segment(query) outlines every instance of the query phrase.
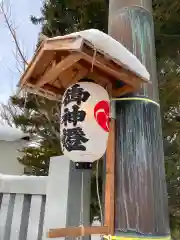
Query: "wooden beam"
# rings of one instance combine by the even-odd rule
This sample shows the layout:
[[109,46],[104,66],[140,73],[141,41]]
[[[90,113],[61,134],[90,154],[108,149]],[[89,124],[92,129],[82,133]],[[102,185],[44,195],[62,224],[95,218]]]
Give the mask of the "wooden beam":
[[44,51],[41,47],[36,53],[33,58],[32,60],[25,71],[21,78],[19,84],[21,88],[31,76],[32,73],[34,68],[39,61],[43,54],[44,54]]
[[34,87],[35,86],[28,83],[25,87],[26,91],[30,93],[36,94],[43,97],[47,98],[51,100],[56,100],[58,101],[59,99],[57,95],[52,93],[51,91],[42,89],[43,88],[38,89]]
[[[115,69],[112,65],[111,67],[109,63],[108,65],[108,61],[107,61],[102,57],[96,56],[95,58],[94,65],[98,67],[99,69],[103,70],[107,74],[112,76],[118,80],[119,80],[123,81],[129,85],[134,86],[134,87],[140,84],[138,83],[144,81],[138,77],[134,75],[129,71],[122,68],[120,69]],[[93,61],[93,57],[88,55],[89,54],[83,53],[84,59],[89,62],[92,63]]]
[[96,51],[96,54],[94,54],[95,52],[92,48],[87,45],[84,44],[83,48],[82,49],[82,53],[84,54],[84,58],[89,62],[92,63],[94,60],[94,65],[95,65],[102,70],[107,74],[113,76],[118,80],[122,80],[128,84],[134,86],[138,83],[138,84],[143,82],[145,83],[149,83],[146,80],[141,78],[134,73],[127,69],[122,65],[122,66],[107,55],[102,53],[98,51]]
[[69,69],[70,70],[62,73],[61,73],[59,77],[60,77],[62,84],[64,88],[68,88],[70,85],[74,84],[79,81],[79,80],[87,75],[89,70],[81,65],[80,63],[76,63],[74,66]]
[[119,97],[128,93],[131,92],[135,91],[137,88],[135,88],[129,85],[126,85],[122,87],[117,89],[113,89],[112,94],[113,97]]
[[107,235],[108,233],[108,227],[106,226],[99,226],[85,227],[82,226],[78,227],[72,227],[56,229],[50,229],[48,233],[47,232],[47,237],[50,238],[70,237],[72,237],[85,236],[94,234],[95,235],[100,234]]
[[83,38],[81,37],[76,37],[72,38],[58,39],[57,38],[53,39],[48,39],[44,44],[44,48],[45,50],[56,51],[77,51],[81,49],[83,42]]
[[107,226],[108,226],[108,230],[110,235],[114,235],[114,203],[115,205],[114,198],[115,198],[114,193],[114,185],[115,165],[115,119],[111,119],[110,124],[109,135],[107,148],[106,155],[106,175],[105,194],[105,220],[104,224]]
[[73,81],[71,81],[65,86],[68,87],[73,84],[74,84],[87,75],[88,71],[89,70],[84,68],[80,70],[79,70],[72,80]]
[[45,92],[46,90],[55,94],[60,95],[64,93],[65,89],[61,88],[58,88],[54,86],[49,84],[45,84],[42,88]]
[[82,58],[82,54],[80,53],[73,53],[69,55],[66,58],[59,62],[56,66],[52,68],[47,72],[37,81],[36,85],[37,89],[39,87],[41,87],[47,83],[49,83],[53,81],[58,77],[60,73],[66,70],[71,67],[71,66],[77,62]]
[[68,70],[61,72],[61,73],[56,80],[52,83],[50,83],[56,86],[58,86],[60,83],[62,88],[67,88],[67,87],[69,83],[74,77],[76,74],[77,73],[73,71],[72,68],[73,67],[68,68]]
[[111,83],[109,79],[108,80],[107,76],[101,76],[101,74],[96,72],[97,71],[92,71],[94,72],[91,72],[87,75],[94,80],[98,80],[96,81],[99,82],[100,85],[105,86],[109,85]]

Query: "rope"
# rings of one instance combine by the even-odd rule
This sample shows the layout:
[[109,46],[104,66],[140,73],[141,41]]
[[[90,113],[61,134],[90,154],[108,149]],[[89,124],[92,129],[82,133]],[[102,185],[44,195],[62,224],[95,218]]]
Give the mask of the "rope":
[[81,228],[81,236],[77,238],[80,240],[82,240],[82,238],[84,235],[84,225],[83,227],[84,219],[84,215],[83,217],[84,211],[84,205],[83,207],[84,203],[84,195],[83,197],[84,193],[84,173],[82,169],[81,180],[81,198],[80,209],[81,207],[80,216],[80,220],[79,225]]
[[93,69],[96,58],[97,50],[98,49],[94,48],[94,52],[92,61],[91,72],[93,72]]
[[99,161],[101,160],[98,160],[96,164],[96,185],[97,195],[99,207],[100,213],[100,221],[102,226],[103,219],[102,206],[100,198],[99,187],[99,180],[98,182],[99,176]]
[[84,195],[83,197],[84,193],[84,173],[82,170],[81,181],[81,206],[80,219],[80,223],[81,227],[83,224],[83,220],[84,206],[83,207],[84,201],[83,203],[84,199]]
[[[100,222],[102,227],[103,225],[103,215],[102,206],[100,198],[99,185],[99,180],[98,182],[99,176],[99,161],[101,160],[98,160],[96,164],[96,186],[97,194],[98,202],[100,213]],[[103,235],[100,235],[101,239],[103,239]]]
[[157,102],[147,98],[139,97],[129,97],[123,98],[124,97],[120,98],[113,98],[110,100],[115,101],[134,101],[132,100],[137,101],[143,101],[152,103],[158,106],[160,106],[158,102],[157,104]]
[[85,234],[85,230],[83,224],[81,227],[81,239]]
[[104,235],[103,238],[107,240],[171,240],[171,236],[146,236],[142,235],[138,236],[138,235],[125,236],[121,235],[123,236],[118,236]]
[[[84,173],[82,170],[81,179],[81,198],[80,209],[81,207],[80,216],[80,220],[79,225],[81,228],[81,236],[78,237],[79,240],[82,240],[82,238],[85,234],[84,227],[84,215],[83,217],[84,211]],[[99,180],[98,182],[99,176],[99,161],[101,160],[98,160],[96,164],[96,186],[98,202],[99,206],[100,214],[100,221],[102,226],[103,221],[103,217],[102,206],[100,197],[99,186]],[[101,238],[103,238],[103,235],[101,235]]]

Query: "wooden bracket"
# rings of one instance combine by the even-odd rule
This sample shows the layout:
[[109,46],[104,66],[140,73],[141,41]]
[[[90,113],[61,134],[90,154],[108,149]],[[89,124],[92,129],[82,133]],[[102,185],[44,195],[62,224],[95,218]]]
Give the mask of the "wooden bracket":
[[41,87],[47,83],[50,82],[54,81],[60,74],[63,70],[64,71],[70,67],[75,63],[77,62],[82,58],[82,54],[80,53],[75,53],[68,56],[64,59],[59,62],[56,66],[52,68],[39,79],[36,84],[37,87]]
[[133,92],[134,88],[133,87],[129,85],[126,85],[122,87],[117,89],[114,89],[112,94],[114,98],[115,97],[119,97],[131,92]]

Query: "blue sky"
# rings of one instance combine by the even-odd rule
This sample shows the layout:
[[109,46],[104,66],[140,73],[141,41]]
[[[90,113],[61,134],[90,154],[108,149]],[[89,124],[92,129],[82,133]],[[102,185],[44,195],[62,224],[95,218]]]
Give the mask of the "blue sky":
[[[40,31],[40,26],[36,26],[31,23],[30,19],[30,15],[40,16],[40,9],[42,4],[42,0],[11,0],[10,4],[11,6],[11,18],[16,27],[16,32],[22,48],[26,55],[29,61],[33,54],[37,41],[38,34]],[[20,75],[17,69],[17,65],[16,60],[14,54],[15,50],[15,46],[7,27],[4,22],[2,15],[0,13],[0,102],[6,102],[9,96],[15,92],[17,83],[18,83]],[[4,0],[5,2],[8,0]]]

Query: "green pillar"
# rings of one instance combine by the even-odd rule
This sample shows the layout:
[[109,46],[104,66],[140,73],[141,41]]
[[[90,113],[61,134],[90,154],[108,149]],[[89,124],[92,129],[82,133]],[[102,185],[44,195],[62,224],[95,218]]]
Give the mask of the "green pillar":
[[116,99],[116,154],[115,193],[115,236],[122,235],[126,236],[127,232],[134,236],[143,234],[155,237],[163,237],[169,235],[168,201],[166,188],[164,164],[164,156],[162,140],[162,133],[158,95],[158,86],[156,72],[156,63],[154,41],[154,34],[152,12],[151,6],[152,4],[151,0],[109,0],[109,34],[132,52],[147,68],[151,76],[151,84],[147,85],[142,85],[140,91],[122,98]]

